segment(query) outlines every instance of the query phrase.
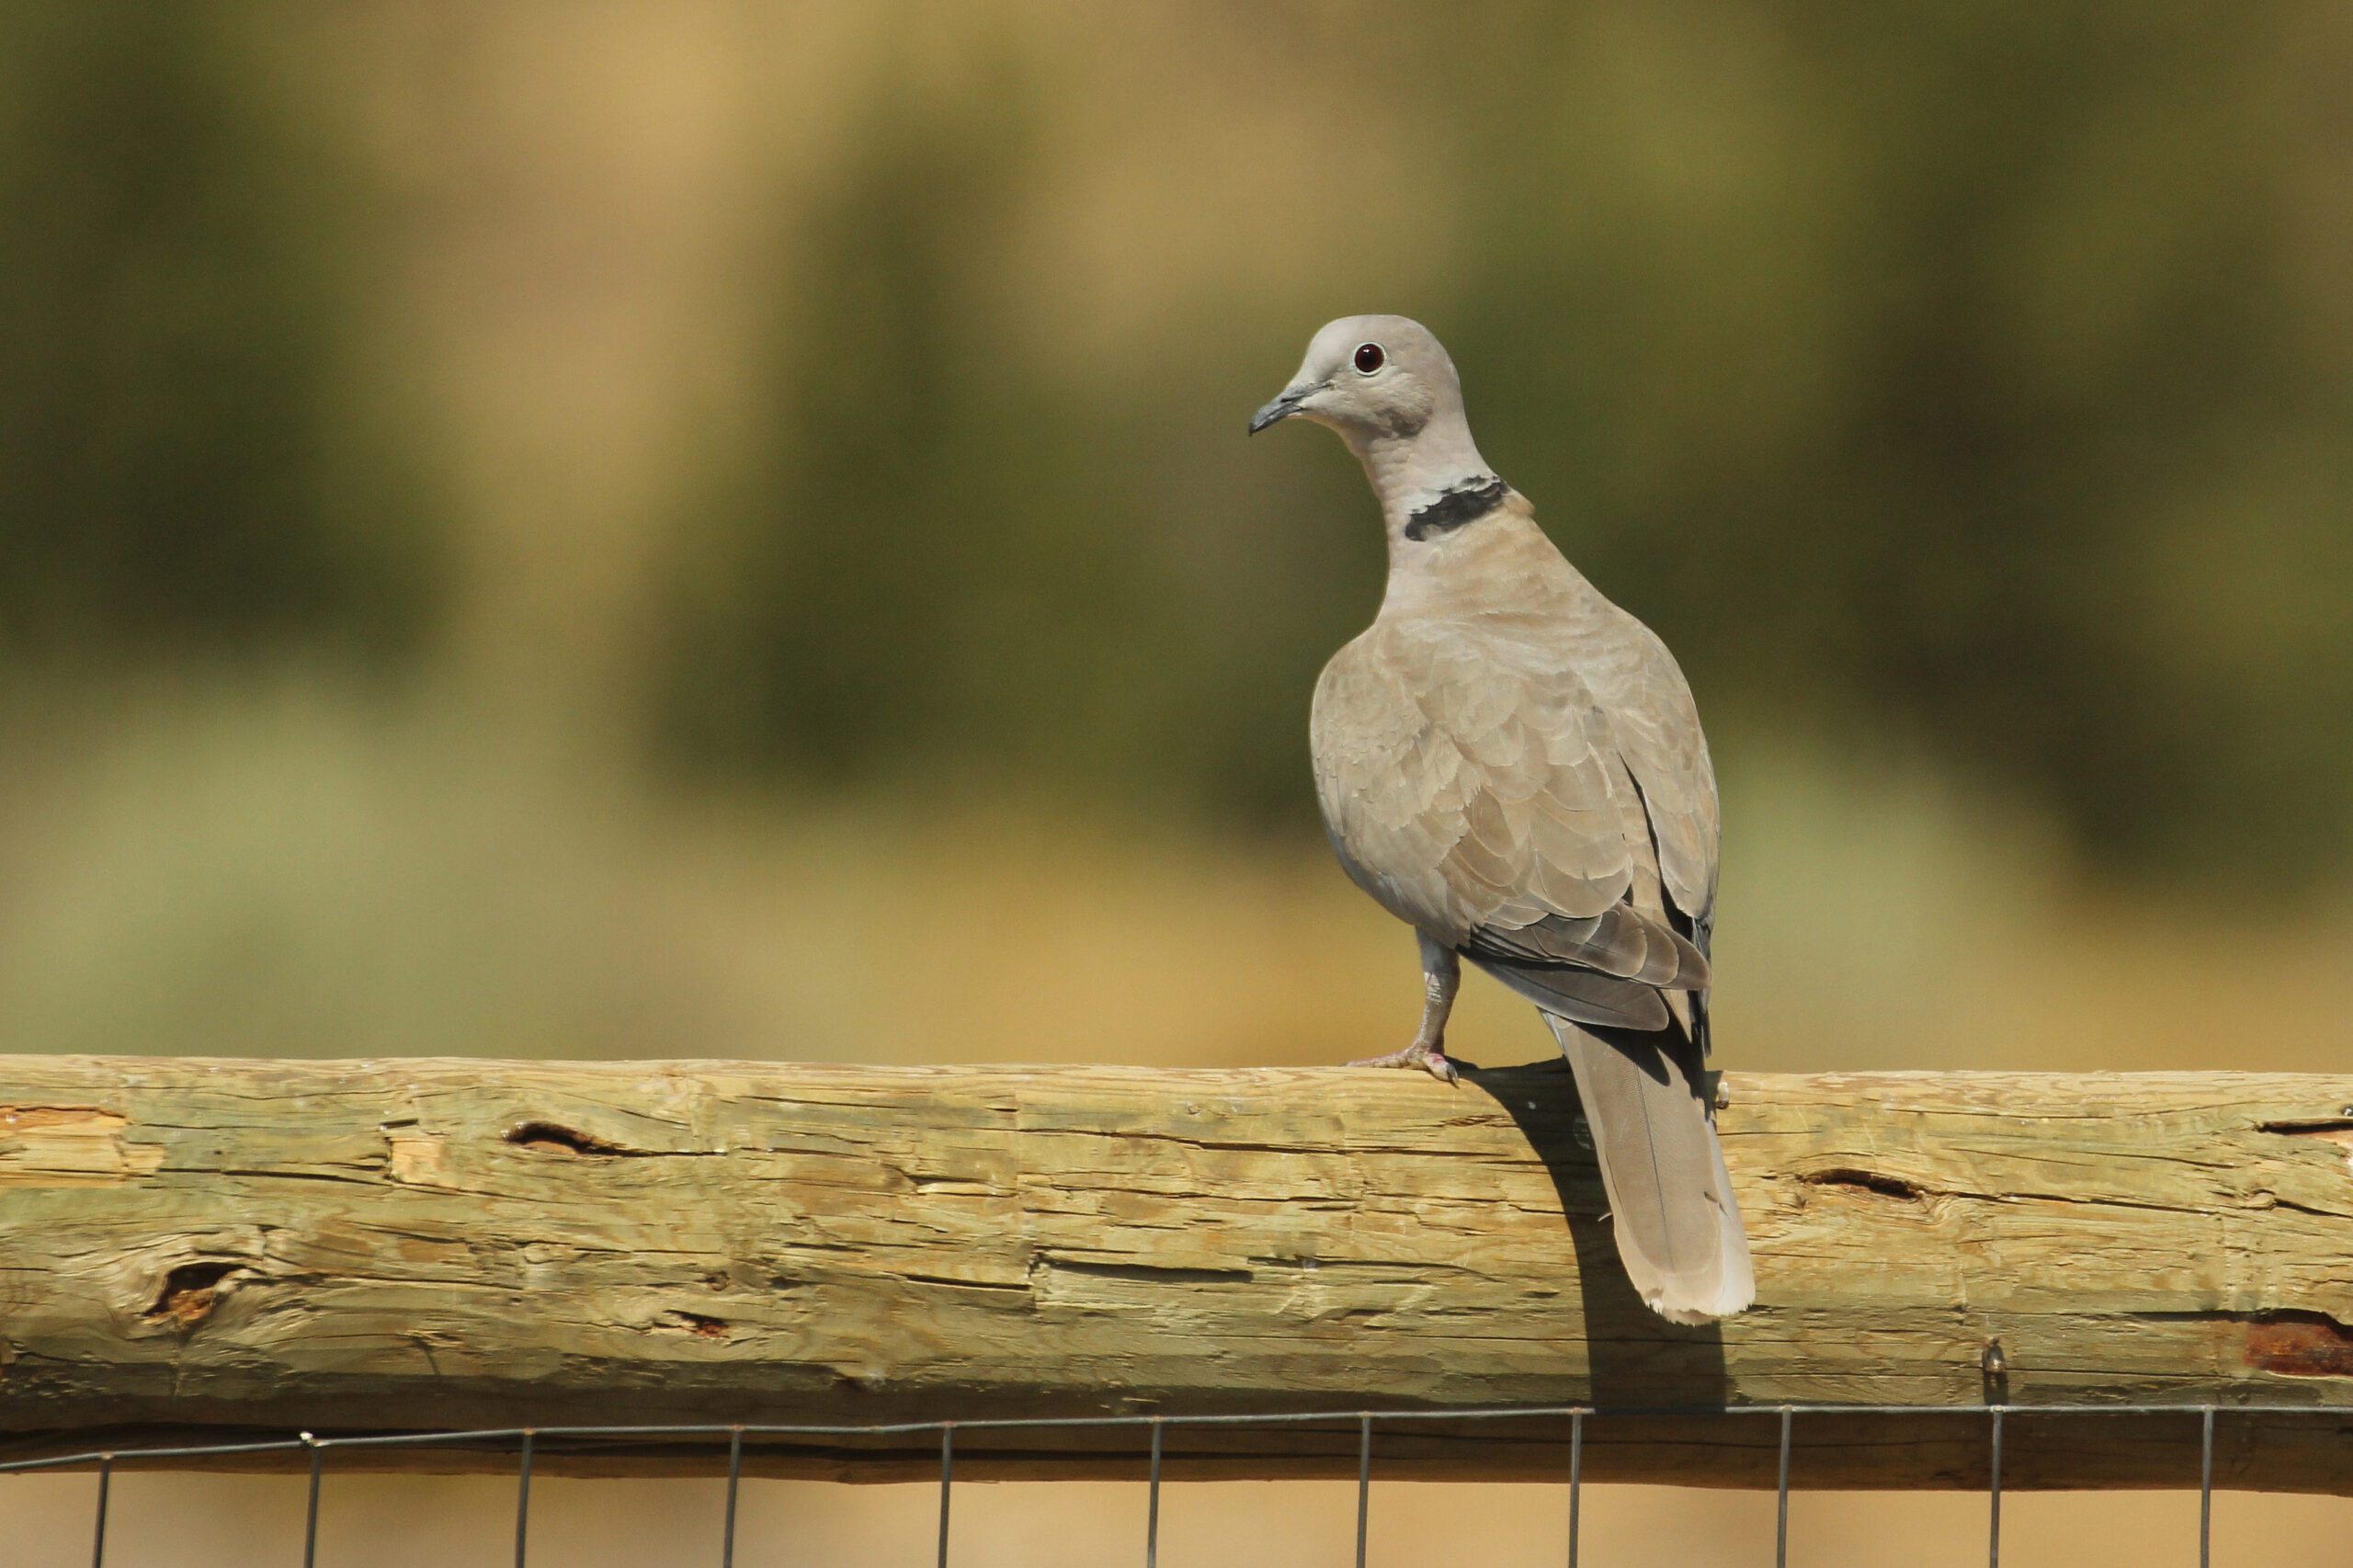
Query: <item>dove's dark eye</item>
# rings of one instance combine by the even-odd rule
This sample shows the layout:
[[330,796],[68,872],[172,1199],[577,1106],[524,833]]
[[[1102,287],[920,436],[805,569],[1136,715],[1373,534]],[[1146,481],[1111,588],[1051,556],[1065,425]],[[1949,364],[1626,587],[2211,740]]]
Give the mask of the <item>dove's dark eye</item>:
[[1377,372],[1385,362],[1385,352],[1379,344],[1366,342],[1356,348],[1353,358],[1355,368],[1361,373],[1368,375]]

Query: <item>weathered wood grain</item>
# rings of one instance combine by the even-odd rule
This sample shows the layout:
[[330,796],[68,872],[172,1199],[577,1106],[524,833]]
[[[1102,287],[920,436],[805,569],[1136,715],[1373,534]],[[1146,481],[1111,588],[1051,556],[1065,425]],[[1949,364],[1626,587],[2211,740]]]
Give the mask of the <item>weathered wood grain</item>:
[[[840,1422],[1588,1403],[1608,1409],[1826,1403],[1892,1406],[2200,1402],[2308,1407],[2309,1415],[2225,1413],[2217,1478],[2234,1485],[2353,1492],[2353,1076],[1729,1075],[1721,1127],[1756,1245],[1759,1307],[1720,1329],[1675,1329],[1643,1312],[1618,1275],[1566,1074],[1550,1067],[1483,1072],[1454,1089],[1414,1074],[1338,1070],[1232,1072],[440,1061],[278,1062],[0,1057],[0,1457],[242,1432],[651,1422]],[[1801,1484],[1983,1484],[1985,1417],[1808,1415],[1796,1423]],[[2177,1484],[2196,1479],[2196,1418],[2010,1417],[2006,1484]],[[1593,1420],[1587,1472],[1598,1478],[1770,1483],[1778,1424],[1751,1417]],[[1383,1475],[1560,1475],[1563,1426],[1383,1428]],[[1171,1474],[1354,1473],[1356,1433],[1341,1427],[1170,1429]],[[962,1473],[1131,1473],[1139,1432],[966,1433]],[[753,1443],[754,1472],[897,1476],[936,1462],[936,1437]],[[549,1463],[648,1469],[708,1461],[678,1451],[567,1456],[554,1444]],[[335,1462],[483,1467],[503,1456],[345,1454]]]

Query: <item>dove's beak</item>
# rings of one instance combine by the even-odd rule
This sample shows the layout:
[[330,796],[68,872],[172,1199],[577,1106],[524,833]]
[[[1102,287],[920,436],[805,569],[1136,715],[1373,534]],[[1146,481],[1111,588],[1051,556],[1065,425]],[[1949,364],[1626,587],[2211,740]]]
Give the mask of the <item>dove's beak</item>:
[[1302,402],[1318,389],[1312,385],[1300,385],[1286,389],[1283,392],[1259,409],[1249,421],[1248,433],[1253,435],[1297,413]]

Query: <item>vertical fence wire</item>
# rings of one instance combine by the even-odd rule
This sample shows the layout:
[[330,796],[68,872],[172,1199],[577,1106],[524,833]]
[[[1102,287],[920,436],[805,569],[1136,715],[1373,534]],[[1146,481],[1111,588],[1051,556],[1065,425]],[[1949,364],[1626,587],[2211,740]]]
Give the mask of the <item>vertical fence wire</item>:
[[527,1568],[529,1513],[535,1444],[533,1429],[526,1428],[521,1432],[519,1455],[514,1558],[515,1568]]
[[1371,1462],[1372,1418],[1369,1413],[1359,1415],[1359,1468],[1357,1504],[1356,1568],[1365,1568],[1367,1559],[1370,1482]]
[[1775,1568],[1787,1568],[1787,1555],[1793,1409],[1785,1405],[1780,1412],[1777,1493],[1778,1496]]
[[324,1450],[311,1432],[301,1434],[302,1443],[309,1449],[310,1465],[304,1531],[303,1568],[315,1568],[317,1538]]
[[2211,1535],[2215,1408],[2209,1404],[2201,1411],[2201,1454],[2200,1496],[2200,1568],[2211,1568]]
[[740,1425],[732,1428],[730,1436],[729,1458],[723,1514],[722,1568],[733,1568],[743,1455],[744,1431]]
[[937,1562],[939,1568],[947,1568],[949,1560],[949,1526],[953,1467],[953,1423],[945,1423],[941,1428],[941,1476],[938,1529]]
[[92,1559],[93,1568],[104,1568],[105,1551],[113,1455],[108,1454],[101,1458],[97,1477]]
[[1569,1493],[1568,1568],[1578,1568],[1583,1449],[1585,1411],[1572,1412]]
[[1151,1426],[1150,1468],[1149,1472],[1145,1568],[1156,1568],[1157,1536],[1159,1521],[1163,1461],[1164,1422],[1155,1417]]
[[2004,1408],[1996,1404],[1991,1411],[1991,1440],[1989,1490],[1989,1568],[1999,1568],[2000,1555],[2002,1473],[2004,1436]]

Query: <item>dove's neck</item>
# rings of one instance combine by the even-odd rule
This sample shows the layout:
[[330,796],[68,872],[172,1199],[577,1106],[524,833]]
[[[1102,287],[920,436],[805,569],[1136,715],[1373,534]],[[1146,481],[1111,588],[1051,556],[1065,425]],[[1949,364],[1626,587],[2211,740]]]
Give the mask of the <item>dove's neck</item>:
[[1494,511],[1510,492],[1479,453],[1463,415],[1457,412],[1438,416],[1407,436],[1369,431],[1350,438],[1381,507],[1392,575],[1414,567],[1455,533]]

